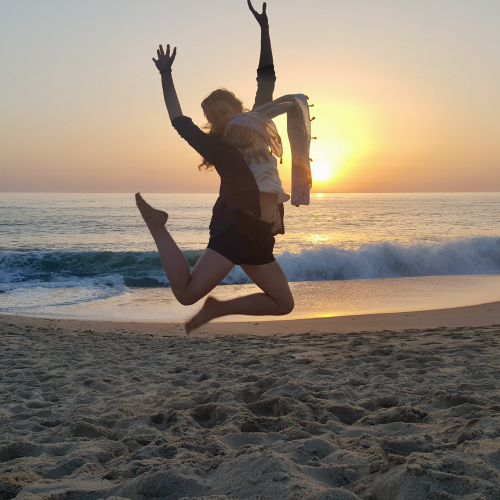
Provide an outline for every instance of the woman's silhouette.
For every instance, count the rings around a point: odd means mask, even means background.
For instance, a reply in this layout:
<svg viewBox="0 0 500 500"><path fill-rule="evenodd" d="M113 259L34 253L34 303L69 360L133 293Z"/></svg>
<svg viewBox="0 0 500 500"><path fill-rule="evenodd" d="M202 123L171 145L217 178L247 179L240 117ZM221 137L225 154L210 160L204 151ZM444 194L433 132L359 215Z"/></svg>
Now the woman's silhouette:
<svg viewBox="0 0 500 500"><path fill-rule="evenodd" d="M176 56L176 47L171 54L169 45L164 50L161 44L157 52L158 58L153 60L161 74L165 102L172 124L183 138L204 158L199 168L215 168L221 178L220 193L213 209L208 247L191 271L186 259L165 227L168 217L167 213L153 208L137 193L136 198L137 205L156 243L164 269L175 297L183 305L193 304L205 296L222 281L235 265L239 266L262 291L223 302L208 296L202 308L185 326L187 333L215 318L233 314L256 315L286 315L292 311L294 302L286 277L273 255L274 235L283 231L283 219L282 203L290 198L281 187L275 158L258 135L243 127L233 127L235 132L232 143L222 137L230 120L244 111L242 103L230 92L224 89L215 90L201 104L207 120L208 133L203 132L187 117L183 116L172 78L172 64ZM275 77L265 2L260 15L248 0L248 6L261 27L261 49L257 80L258 86L254 108L272 101Z"/></svg>

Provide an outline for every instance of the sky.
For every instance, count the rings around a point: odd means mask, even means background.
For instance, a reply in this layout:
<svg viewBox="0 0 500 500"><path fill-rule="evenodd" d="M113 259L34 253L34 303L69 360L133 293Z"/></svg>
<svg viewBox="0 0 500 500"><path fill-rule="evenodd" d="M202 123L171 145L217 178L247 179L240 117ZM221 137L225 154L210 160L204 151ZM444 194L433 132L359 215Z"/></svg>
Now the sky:
<svg viewBox="0 0 500 500"><path fill-rule="evenodd" d="M160 78L152 60L159 43L178 46L172 73L183 112L201 127L205 122L199 103L215 88L227 87L252 108L256 87L255 79L260 47L260 28L243 0L0 0L0 192L218 192L219 175L197 171L200 159L171 126L162 96ZM313 133L318 139L312 142L313 192L421 192L500 191L500 2L493 0L268 0L267 7L277 80L274 96L302 92L310 97ZM280 173L285 190L290 191L290 154L287 146ZM286 120L280 117L275 121L286 145ZM254 7L260 11L262 3L254 2Z"/></svg>

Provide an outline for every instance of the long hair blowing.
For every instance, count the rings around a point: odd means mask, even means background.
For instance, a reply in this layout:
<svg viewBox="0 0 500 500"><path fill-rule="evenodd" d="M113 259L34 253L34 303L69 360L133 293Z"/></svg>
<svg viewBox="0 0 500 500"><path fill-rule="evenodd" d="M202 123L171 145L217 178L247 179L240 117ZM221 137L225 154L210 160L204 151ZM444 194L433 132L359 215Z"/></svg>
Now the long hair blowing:
<svg viewBox="0 0 500 500"><path fill-rule="evenodd" d="M214 91L203 100L201 104L205 118L207 119L207 123L202 128L207 131L209 135L222 139L224 130L211 123L207 115L207 110L210 104L218 100L224 101L240 113L249 110L243 107L243 102L235 96L235 94L223 88L221 88ZM214 169L214 166L207 160L203 157L203 162L197 167L200 171L204 170L209 171Z"/></svg>

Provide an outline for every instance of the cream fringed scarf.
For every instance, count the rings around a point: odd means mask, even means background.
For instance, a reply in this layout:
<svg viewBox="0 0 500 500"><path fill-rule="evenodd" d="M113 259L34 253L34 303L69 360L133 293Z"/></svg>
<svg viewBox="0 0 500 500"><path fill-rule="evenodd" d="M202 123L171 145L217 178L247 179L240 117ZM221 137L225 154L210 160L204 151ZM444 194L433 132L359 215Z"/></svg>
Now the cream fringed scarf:
<svg viewBox="0 0 500 500"><path fill-rule="evenodd" d="M292 182L291 205L308 205L310 200L310 190L312 183L309 154L311 135L311 130L307 97L301 94L283 96L252 111L239 114L233 117L225 129L223 138L237 147L241 152L249 165L253 161L259 163L261 159L267 161L271 153L280 159L283 154L283 146L275 125L271 119L282 114L287 113L287 130L291 146L292 160Z"/></svg>

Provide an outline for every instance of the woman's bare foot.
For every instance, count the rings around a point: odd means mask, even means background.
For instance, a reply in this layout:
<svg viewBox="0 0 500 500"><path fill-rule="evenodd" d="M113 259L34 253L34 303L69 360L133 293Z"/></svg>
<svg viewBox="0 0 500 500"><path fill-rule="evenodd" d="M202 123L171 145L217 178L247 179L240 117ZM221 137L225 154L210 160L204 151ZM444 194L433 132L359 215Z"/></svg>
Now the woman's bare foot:
<svg viewBox="0 0 500 500"><path fill-rule="evenodd" d="M218 316L216 309L220 301L219 301L213 297L208 297L205 302L201 310L194 316L190 320L185 323L185 330L188 335L190 333L194 330L207 323Z"/></svg>
<svg viewBox="0 0 500 500"><path fill-rule="evenodd" d="M163 211L155 209L146 202L139 193L135 193L136 201L137 206L141 213L141 214L149 229L152 230L164 227L168 219L168 214Z"/></svg>

